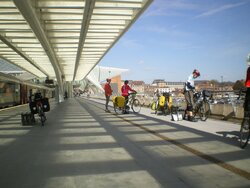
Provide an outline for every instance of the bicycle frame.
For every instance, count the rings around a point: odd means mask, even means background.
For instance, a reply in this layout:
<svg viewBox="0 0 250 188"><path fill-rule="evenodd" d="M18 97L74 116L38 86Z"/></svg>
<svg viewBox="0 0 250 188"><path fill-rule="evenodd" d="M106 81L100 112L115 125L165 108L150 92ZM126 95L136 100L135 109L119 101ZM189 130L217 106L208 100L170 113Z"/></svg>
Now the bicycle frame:
<svg viewBox="0 0 250 188"><path fill-rule="evenodd" d="M131 106L132 103L134 99L135 101L136 94L132 93L134 94L129 94L128 99L127 105L128 104Z"/></svg>
<svg viewBox="0 0 250 188"><path fill-rule="evenodd" d="M169 97L171 96L167 96L163 95L165 98L165 102L164 106L160 106L159 103L160 105L160 96L158 97L155 103L156 107L155 108L155 114L158 114L158 111L160 111L164 114L163 115L171 114L172 110L172 105L169 101Z"/></svg>
<svg viewBox="0 0 250 188"><path fill-rule="evenodd" d="M244 115L242 122L241 123L241 124L239 136L240 146L242 149L246 147L250 138L250 113L249 111L245 111L246 110L244 106ZM239 102L242 92L241 90L240 90L238 99L237 99ZM245 97L244 103L248 102L245 100L247 100L247 96L245 96Z"/></svg>
<svg viewBox="0 0 250 188"><path fill-rule="evenodd" d="M46 119L45 111L44 113L43 109L43 105L40 99L36 99L35 101L36 103L37 113L40 118L41 124L43 127L44 125L44 123Z"/></svg>
<svg viewBox="0 0 250 188"><path fill-rule="evenodd" d="M207 99L208 97L204 95L205 94L201 91L202 92L195 93L194 96L194 115L195 117L198 113L200 117L200 118L202 121L206 121L208 117L209 116L211 111L210 112L210 107L208 99Z"/></svg>
<svg viewBox="0 0 250 188"><path fill-rule="evenodd" d="M118 107L118 106L115 101L114 105L114 109L116 113L124 113L128 112L130 108L132 109L134 113L138 113L140 111L141 107L141 105L138 99L137 100L135 94L137 93L132 93L134 94L130 94L128 97L127 101L124 102L124 106L122 107Z"/></svg>

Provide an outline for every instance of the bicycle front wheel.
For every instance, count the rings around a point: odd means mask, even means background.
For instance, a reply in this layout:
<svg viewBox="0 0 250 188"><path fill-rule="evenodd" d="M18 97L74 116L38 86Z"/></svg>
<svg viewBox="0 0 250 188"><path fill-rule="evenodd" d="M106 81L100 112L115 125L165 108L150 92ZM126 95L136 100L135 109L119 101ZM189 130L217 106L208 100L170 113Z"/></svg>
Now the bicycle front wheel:
<svg viewBox="0 0 250 188"><path fill-rule="evenodd" d="M42 114L40 118L41 118L41 123L43 127L46 120L46 118L45 114Z"/></svg>
<svg viewBox="0 0 250 188"><path fill-rule="evenodd" d="M141 109L141 105L138 99L134 99L132 103L131 107L134 113L138 113Z"/></svg>
<svg viewBox="0 0 250 188"><path fill-rule="evenodd" d="M249 119L244 118L241 125L240 134L240 146L241 148L245 148L248 143L248 142L250 135L249 122L250 124Z"/></svg>
<svg viewBox="0 0 250 188"><path fill-rule="evenodd" d="M203 101L199 109L199 114L200 118L202 121L206 121L208 118L211 112L209 103L207 101Z"/></svg>
<svg viewBox="0 0 250 188"><path fill-rule="evenodd" d="M152 102L151 106L151 110L155 111L156 109L156 102Z"/></svg>

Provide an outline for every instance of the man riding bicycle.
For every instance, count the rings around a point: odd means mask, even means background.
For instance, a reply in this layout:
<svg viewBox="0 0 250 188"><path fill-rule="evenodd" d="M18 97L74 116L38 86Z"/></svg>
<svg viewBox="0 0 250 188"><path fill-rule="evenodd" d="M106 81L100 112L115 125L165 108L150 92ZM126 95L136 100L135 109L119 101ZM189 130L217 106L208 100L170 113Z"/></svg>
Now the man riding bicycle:
<svg viewBox="0 0 250 188"><path fill-rule="evenodd" d="M125 79L124 84L121 89L122 95L124 98L125 96L125 106L127 106L129 93L130 91L135 92L137 91L133 90L128 84L129 82L130 81L126 80ZM125 112L123 113L128 113L128 110L127 112L125 107Z"/></svg>

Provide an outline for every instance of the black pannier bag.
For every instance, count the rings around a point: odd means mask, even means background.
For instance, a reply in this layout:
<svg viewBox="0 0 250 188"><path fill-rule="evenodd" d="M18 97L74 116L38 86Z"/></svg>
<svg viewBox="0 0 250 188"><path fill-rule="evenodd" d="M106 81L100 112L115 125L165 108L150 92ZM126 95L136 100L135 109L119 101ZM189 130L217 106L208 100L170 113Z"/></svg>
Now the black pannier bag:
<svg viewBox="0 0 250 188"><path fill-rule="evenodd" d="M207 90L203 90L203 96L207 97L211 97L212 96L211 92Z"/></svg>
<svg viewBox="0 0 250 188"><path fill-rule="evenodd" d="M31 125L35 124L35 121L34 114L29 112L25 112L27 113L22 113L21 116L22 123L23 127L25 125Z"/></svg>
<svg viewBox="0 0 250 188"><path fill-rule="evenodd" d="M35 101L30 101L29 104L30 110L32 114L37 114L37 110L36 103Z"/></svg>
<svg viewBox="0 0 250 188"><path fill-rule="evenodd" d="M43 107L43 111L46 112L50 111L50 106L48 98L42 98L41 100Z"/></svg>
<svg viewBox="0 0 250 188"><path fill-rule="evenodd" d="M199 99L201 94L200 95L200 91L199 93L194 93L194 99L197 100Z"/></svg>

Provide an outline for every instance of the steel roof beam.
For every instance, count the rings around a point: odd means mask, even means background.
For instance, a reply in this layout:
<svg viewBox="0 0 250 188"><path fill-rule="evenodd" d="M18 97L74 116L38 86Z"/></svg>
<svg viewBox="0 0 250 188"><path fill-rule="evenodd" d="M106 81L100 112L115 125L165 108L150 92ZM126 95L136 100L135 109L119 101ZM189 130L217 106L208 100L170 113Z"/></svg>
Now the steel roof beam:
<svg viewBox="0 0 250 188"><path fill-rule="evenodd" d="M57 79L58 82L60 86L63 86L63 80L64 74L62 69L60 66L52 47L38 18L36 14L34 9L31 4L30 1L24 0L13 0L13 1L18 9L32 29L38 40L39 40L45 51L50 60L55 72ZM63 92L63 91L64 90L60 91Z"/></svg>
<svg viewBox="0 0 250 188"><path fill-rule="evenodd" d="M74 81L75 79L78 68L80 59L86 37L89 26L89 25L93 11L95 3L95 0L86 0L85 5L84 13L83 15L83 19L81 27L80 37L79 41L77 54L76 59L74 72L73 79Z"/></svg>
<svg viewBox="0 0 250 188"><path fill-rule="evenodd" d="M4 43L19 55L35 67L47 76L48 76L48 75L45 70L44 70L40 67L28 57L20 50L16 47L10 42L9 41L8 39L0 34L0 40ZM32 73L29 71L28 71L28 72ZM9 61L8 59L7 61Z"/></svg>
<svg viewBox="0 0 250 188"><path fill-rule="evenodd" d="M33 75L35 76L33 77L37 77L37 75L33 74L35 73L29 72L31 71L27 69L23 67L22 67L14 62L15 61L12 61L8 59L7 59L4 57L0 55L1 59L5 60L5 61L10 63L18 67L23 70L28 72Z"/></svg>
<svg viewBox="0 0 250 188"><path fill-rule="evenodd" d="M19 79L14 76L7 74L1 73L0 71L0 79L5 80L16 83L27 85L32 86L38 88L50 90L54 90L54 88L46 87L46 86L33 83L26 81L22 81L24 80Z"/></svg>
<svg viewBox="0 0 250 188"><path fill-rule="evenodd" d="M93 66L86 74L87 76L93 69L102 59L108 52L116 43L127 31L134 23L139 17L148 7L152 2L153 0L144 1L144 0L143 1L142 7L143 7L141 11L137 14L136 15L131 22L127 25L126 26L125 28L116 39L117 40L113 41L109 48L105 51L99 59ZM103 1L103 2L107 2L105 1L107 0ZM98 1L101 2L101 1L102 0ZM109 0L111 1L113 0ZM135 10L137 10L136 8Z"/></svg>

